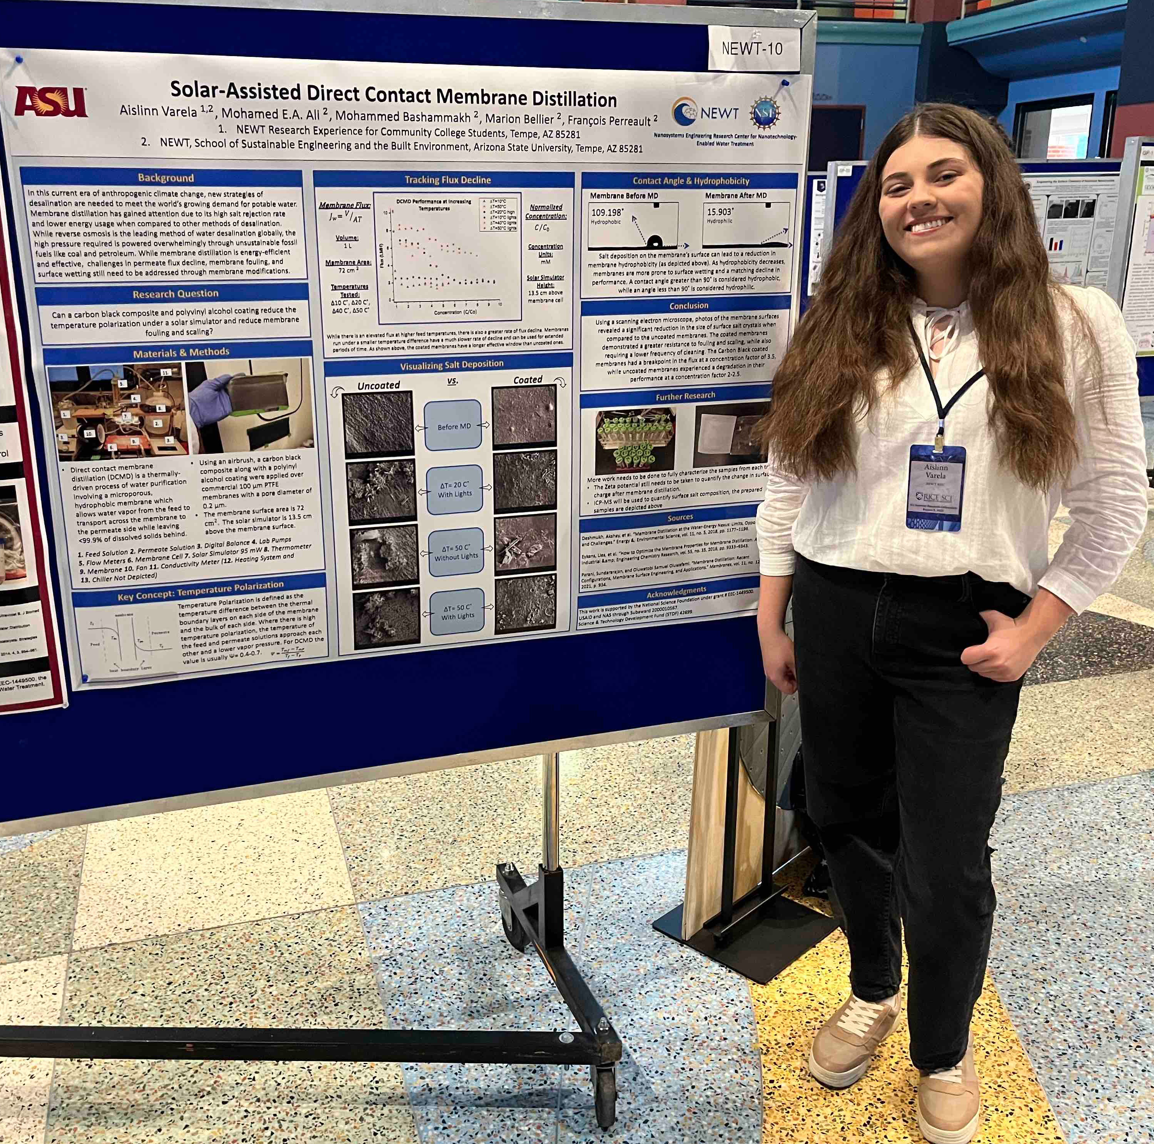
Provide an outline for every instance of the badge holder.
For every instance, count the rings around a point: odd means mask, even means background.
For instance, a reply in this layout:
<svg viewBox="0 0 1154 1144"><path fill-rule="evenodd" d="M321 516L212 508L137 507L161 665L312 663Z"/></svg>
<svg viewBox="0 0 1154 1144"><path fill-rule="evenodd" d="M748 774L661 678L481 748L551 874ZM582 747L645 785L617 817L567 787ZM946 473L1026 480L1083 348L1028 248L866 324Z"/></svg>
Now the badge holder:
<svg viewBox="0 0 1154 1144"><path fill-rule="evenodd" d="M942 404L937 386L912 322L908 321L909 329L938 412L938 430L933 445L911 445L910 450L907 496L906 526L917 531L961 532L966 456L966 449L961 446L945 446L944 441L945 419L951 409L972 386L985 375L981 369L962 386L946 405Z"/></svg>
<svg viewBox="0 0 1154 1144"><path fill-rule="evenodd" d="M923 531L959 532L961 528L966 452L963 446L911 445L910 454L906 523L908 528Z"/></svg>

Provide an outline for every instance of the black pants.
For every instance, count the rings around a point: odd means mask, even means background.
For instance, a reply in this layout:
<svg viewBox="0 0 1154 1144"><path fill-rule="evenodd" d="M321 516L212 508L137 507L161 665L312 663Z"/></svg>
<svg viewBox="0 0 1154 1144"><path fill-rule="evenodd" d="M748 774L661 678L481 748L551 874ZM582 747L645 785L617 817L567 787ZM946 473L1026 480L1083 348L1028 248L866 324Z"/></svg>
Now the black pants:
<svg viewBox="0 0 1154 1144"><path fill-rule="evenodd" d="M953 1067L965 1053L972 1012L983 985L995 906L988 838L1000 800L1003 768L1018 707L1021 683L998 683L972 673L959 659L963 648L986 641L987 627L978 612L992 608L1017 618L1030 599L1008 584L992 584L975 575L925 578L859 571L818 564L798 556L793 589L796 658L808 810L820 832L850 949L852 991L865 1001L889 998L900 987L902 924L909 960L908 1012L913 1064L923 1070Z"/></svg>

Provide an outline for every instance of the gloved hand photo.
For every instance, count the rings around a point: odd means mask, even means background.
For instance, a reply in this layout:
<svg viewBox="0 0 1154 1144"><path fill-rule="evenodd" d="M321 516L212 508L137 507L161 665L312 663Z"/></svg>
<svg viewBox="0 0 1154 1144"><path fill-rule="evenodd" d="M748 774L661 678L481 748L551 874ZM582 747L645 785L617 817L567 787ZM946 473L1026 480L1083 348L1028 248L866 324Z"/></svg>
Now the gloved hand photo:
<svg viewBox="0 0 1154 1144"><path fill-rule="evenodd" d="M227 374L206 380L189 393L189 409L193 422L199 430L218 422L232 413L231 397L227 389L228 382L238 375Z"/></svg>

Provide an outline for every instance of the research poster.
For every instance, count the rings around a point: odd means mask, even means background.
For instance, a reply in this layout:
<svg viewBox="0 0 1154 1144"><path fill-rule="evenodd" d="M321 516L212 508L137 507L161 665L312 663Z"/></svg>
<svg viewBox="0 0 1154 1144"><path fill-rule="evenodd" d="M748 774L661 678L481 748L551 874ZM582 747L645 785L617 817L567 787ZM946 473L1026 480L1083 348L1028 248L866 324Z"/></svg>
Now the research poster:
<svg viewBox="0 0 1154 1144"><path fill-rule="evenodd" d="M1130 246L1123 288L1122 310L1129 331L1136 343L1138 356L1154 356L1154 146L1145 145L1141 147Z"/></svg>
<svg viewBox="0 0 1154 1144"><path fill-rule="evenodd" d="M77 685L97 687L351 656L377 655L731 615L754 609L758 584L754 519L767 474L756 431L796 315L810 96L808 75L642 73L72 52L6 52L5 134L42 410L54 445L52 499Z"/></svg>
<svg viewBox="0 0 1154 1144"><path fill-rule="evenodd" d="M1115 174L1070 173L1028 174L1023 176L1029 190L1053 275L1057 281L1074 285L1095 286L1105 290L1119 201L1119 176Z"/></svg>
<svg viewBox="0 0 1154 1144"><path fill-rule="evenodd" d="M65 706L66 697L51 578L47 557L47 542L33 446L11 260L12 251L8 240L4 192L0 186L0 715Z"/></svg>
<svg viewBox="0 0 1154 1144"><path fill-rule="evenodd" d="M827 200L827 179L823 176L809 176L809 212L808 277L806 287L806 298L812 298L820 281L824 252Z"/></svg>

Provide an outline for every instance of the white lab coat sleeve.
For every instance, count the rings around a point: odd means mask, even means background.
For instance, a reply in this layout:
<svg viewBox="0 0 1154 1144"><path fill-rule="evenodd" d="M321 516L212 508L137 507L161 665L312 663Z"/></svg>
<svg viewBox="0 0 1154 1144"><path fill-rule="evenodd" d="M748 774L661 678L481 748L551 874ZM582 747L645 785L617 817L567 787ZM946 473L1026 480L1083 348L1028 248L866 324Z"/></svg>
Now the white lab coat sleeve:
<svg viewBox="0 0 1154 1144"><path fill-rule="evenodd" d="M1072 392L1079 457L1064 486L1062 498L1073 520L1039 585L1054 593L1079 614L1114 584L1143 533L1148 518L1149 504L1145 446L1138 390L1135 349L1118 306L1106 293L1094 288L1070 291L1088 318L1101 346L1104 368L1099 378L1076 364L1086 359L1074 346L1069 354L1076 370Z"/></svg>
<svg viewBox="0 0 1154 1144"><path fill-rule="evenodd" d="M795 553L792 541L793 527L808 492L808 486L780 468L771 452L769 459L769 470L764 499L757 511L756 526L761 576L785 576L794 573Z"/></svg>

